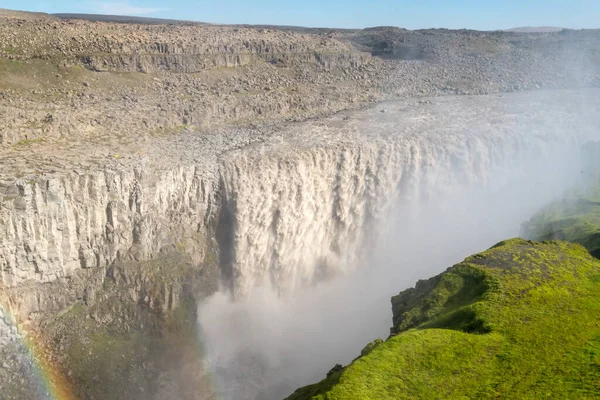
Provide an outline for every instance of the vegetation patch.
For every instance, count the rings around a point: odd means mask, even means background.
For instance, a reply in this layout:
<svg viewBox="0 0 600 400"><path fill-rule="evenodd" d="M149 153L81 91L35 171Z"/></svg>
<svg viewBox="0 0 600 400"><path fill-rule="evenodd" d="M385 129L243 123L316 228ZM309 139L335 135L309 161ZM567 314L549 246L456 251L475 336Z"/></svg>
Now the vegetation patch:
<svg viewBox="0 0 600 400"><path fill-rule="evenodd" d="M555 241L541 243L517 239L505 241L482 253L472 256L438 276L418 283L416 287L403 292L393 298L394 326L389 340L365 349L362 356L317 384L299 389L287 399L358 399L509 398L530 399L547 398L593 398L599 391L600 329L600 261L594 259L581 245Z"/></svg>
<svg viewBox="0 0 600 400"><path fill-rule="evenodd" d="M579 189L567 193L564 198L547 206L529 221L523 225L523 236L537 240L565 240L583 245L595 258L600 258L600 180Z"/></svg>

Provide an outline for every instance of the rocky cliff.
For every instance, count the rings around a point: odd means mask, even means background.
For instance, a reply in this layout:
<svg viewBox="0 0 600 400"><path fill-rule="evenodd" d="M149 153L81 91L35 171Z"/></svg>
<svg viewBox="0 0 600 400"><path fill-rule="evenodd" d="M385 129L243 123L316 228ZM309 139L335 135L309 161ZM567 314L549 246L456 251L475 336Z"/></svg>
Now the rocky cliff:
<svg viewBox="0 0 600 400"><path fill-rule="evenodd" d="M282 289L319 278L319 274L350 263L340 262L346 257L358 257L367 236L372 236L393 203L431 200L460 185L486 185L495 169L530 158L532 154L549 155L559 146L574 145L594 134L598 121L592 109L577 106L598 102L594 90L582 96L579 92L517 95L481 99L455 98L432 100L431 104L412 101L386 105L383 113L377 108L315 122L234 133L215 132L201 136L188 134L166 137L145 143L96 142L91 152L87 143L67 143L59 155L46 143L32 143L11 148L3 154L0 220L0 264L2 293L14 314L26 321L38 313L61 311L73 297L43 288L54 281L68 279L80 270L88 277L120 260L148 260L165 251L180 250L202 263L208 247L216 240L221 248L221 267L234 292L242 294L261 281ZM503 125L489 124L489 118L503 118ZM79 293L89 289L74 285Z"/></svg>

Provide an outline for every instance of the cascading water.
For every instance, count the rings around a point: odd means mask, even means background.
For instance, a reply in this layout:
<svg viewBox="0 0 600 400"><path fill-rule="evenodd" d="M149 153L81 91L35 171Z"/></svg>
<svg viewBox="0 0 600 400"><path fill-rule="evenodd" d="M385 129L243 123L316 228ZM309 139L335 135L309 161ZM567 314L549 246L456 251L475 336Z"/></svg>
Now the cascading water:
<svg viewBox="0 0 600 400"><path fill-rule="evenodd" d="M539 95L540 109L527 95L481 99L474 103L464 99L444 99L431 106L408 110L406 103L390 104L386 114L371 110L332 119L327 123L305 123L289 129L270 141L226 154L221 170L226 218L220 228L229 242L221 244L226 288L200 306L199 320L209 352L208 360L227 399L277 399L289 394L293 388L320 378L335 362L349 362L368 341L384 335L391 322L386 314L390 295L477 250L518 232L518 224L545 201L565 187L577 169L576 152L583 141L598 132L599 120L583 120L582 109L566 108L557 98Z"/></svg>

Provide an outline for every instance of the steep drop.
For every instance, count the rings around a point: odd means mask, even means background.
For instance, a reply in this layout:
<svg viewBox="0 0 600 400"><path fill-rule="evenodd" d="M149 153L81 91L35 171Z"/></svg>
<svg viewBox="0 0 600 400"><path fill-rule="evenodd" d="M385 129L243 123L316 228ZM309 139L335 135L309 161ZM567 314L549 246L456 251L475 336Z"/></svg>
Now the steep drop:
<svg viewBox="0 0 600 400"><path fill-rule="evenodd" d="M541 93L502 97L435 99L434 103L398 103L327 120L297 125L262 143L228 153L223 157L222 178L227 219L222 228L230 239L223 267L228 272L223 290L200 306L199 319L211 362L226 399L280 398L290 393L294 386L359 353L363 344L385 334L391 324L384 312L390 295L421 276L439 272L444 266L508 236L517 235L519 224L544 203L572 183L578 167L579 144L598 133L598 116L585 107L593 100L582 93L563 93L563 100Z"/></svg>

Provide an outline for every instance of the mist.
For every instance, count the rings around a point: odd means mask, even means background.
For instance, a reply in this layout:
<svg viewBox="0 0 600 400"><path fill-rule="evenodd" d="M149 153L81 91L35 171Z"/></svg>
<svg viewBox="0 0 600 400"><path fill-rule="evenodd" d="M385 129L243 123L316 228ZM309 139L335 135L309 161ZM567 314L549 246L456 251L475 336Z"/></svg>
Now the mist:
<svg viewBox="0 0 600 400"><path fill-rule="evenodd" d="M297 388L324 378L328 370L337 363L345 365L357 356L365 345L376 338L386 338L392 325L390 297L415 284L417 280L431 277L474 253L480 252L505 239L518 236L521 224L545 204L579 182L582 168L579 161L579 144L571 147L557 146L532 159L526 157L519 162L491 171L488 184L477 187L465 185L452 188L443 195L413 204L405 202L394 207L378 239L368 241L359 264L313 286L299 288L281 295L267 286L255 287L244 300L233 301L225 288L199 306L199 322L202 332L201 341L206 345L208 370L212 372L221 396L226 399L282 399Z"/></svg>

